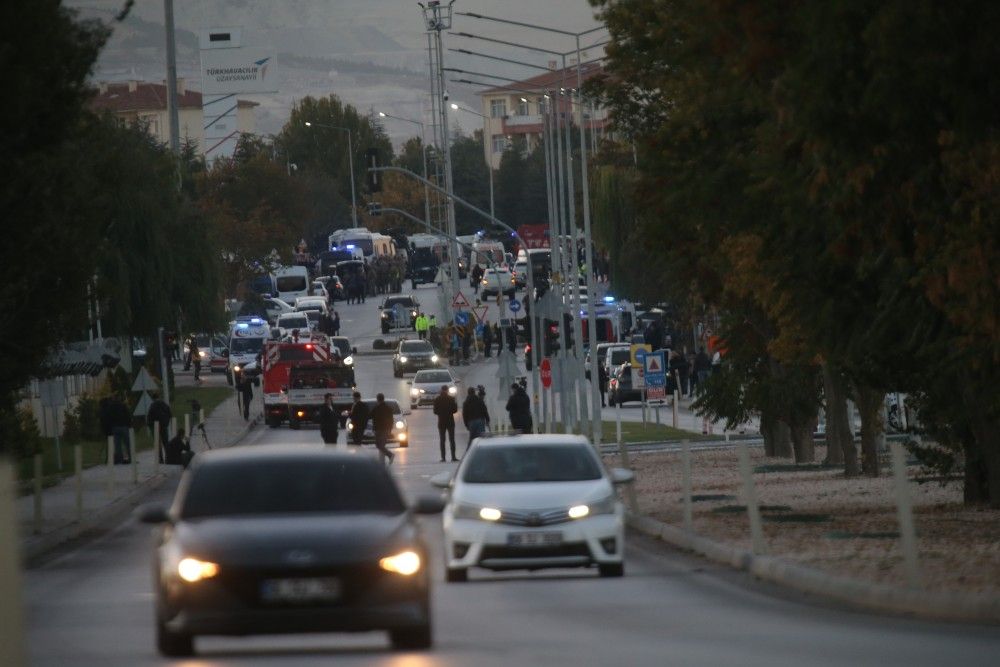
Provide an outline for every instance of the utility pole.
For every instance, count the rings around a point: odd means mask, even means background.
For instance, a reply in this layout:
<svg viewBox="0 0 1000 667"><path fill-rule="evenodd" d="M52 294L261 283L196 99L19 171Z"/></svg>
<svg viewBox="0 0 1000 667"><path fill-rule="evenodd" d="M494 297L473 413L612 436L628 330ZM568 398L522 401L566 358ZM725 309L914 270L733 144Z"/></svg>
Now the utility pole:
<svg viewBox="0 0 1000 667"><path fill-rule="evenodd" d="M169 124L169 137L171 151L176 155L180 153L179 127L177 96L177 78L173 0L164 0L164 7L166 38L167 71L166 73L167 105Z"/></svg>

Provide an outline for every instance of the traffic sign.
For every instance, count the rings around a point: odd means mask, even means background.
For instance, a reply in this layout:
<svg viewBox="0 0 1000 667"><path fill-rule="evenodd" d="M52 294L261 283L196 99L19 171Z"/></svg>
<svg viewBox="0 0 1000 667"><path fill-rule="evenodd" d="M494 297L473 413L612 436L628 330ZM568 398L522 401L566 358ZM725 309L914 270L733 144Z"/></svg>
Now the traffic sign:
<svg viewBox="0 0 1000 667"><path fill-rule="evenodd" d="M154 390L158 388L157 384L144 365L140 370L131 388L131 392L147 391Z"/></svg>
<svg viewBox="0 0 1000 667"><path fill-rule="evenodd" d="M642 357L647 353L652 351L651 345L646 343L632 343L630 347L630 359L632 368L637 369L644 367Z"/></svg>
<svg viewBox="0 0 1000 667"><path fill-rule="evenodd" d="M508 303L509 308L512 313L517 313L521 308L521 304L518 300L514 299L510 299Z"/></svg>
<svg viewBox="0 0 1000 667"><path fill-rule="evenodd" d="M647 387L664 387L666 383L666 371L665 352L661 351L645 353L643 357L643 363L644 377Z"/></svg>
<svg viewBox="0 0 1000 667"><path fill-rule="evenodd" d="M149 394L144 391L141 396L133 412L133 415L141 417L147 415L148 410L152 403L152 399L150 398Z"/></svg>
<svg viewBox="0 0 1000 667"><path fill-rule="evenodd" d="M479 322L485 322L488 310L488 306L484 305L473 309L473 312Z"/></svg>
<svg viewBox="0 0 1000 667"><path fill-rule="evenodd" d="M552 374L550 362L548 358L543 358L539 366L541 380L543 387L547 389L551 387L552 381Z"/></svg>
<svg viewBox="0 0 1000 667"><path fill-rule="evenodd" d="M468 308L470 305L469 301L461 291L456 293L451 305L455 308Z"/></svg>
<svg viewBox="0 0 1000 667"><path fill-rule="evenodd" d="M646 394L647 400L664 400L666 396L665 387L662 385L658 386L648 385L647 383Z"/></svg>
<svg viewBox="0 0 1000 667"><path fill-rule="evenodd" d="M454 320L456 325L460 326L464 326L468 325L470 316L469 312L461 311L456 311L454 315Z"/></svg>

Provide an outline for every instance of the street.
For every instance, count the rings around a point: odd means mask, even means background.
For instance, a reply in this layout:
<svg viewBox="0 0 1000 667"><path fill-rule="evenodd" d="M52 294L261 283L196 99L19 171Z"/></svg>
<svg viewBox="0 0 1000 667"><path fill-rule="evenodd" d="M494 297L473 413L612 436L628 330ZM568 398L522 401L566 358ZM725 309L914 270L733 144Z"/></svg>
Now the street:
<svg viewBox="0 0 1000 667"><path fill-rule="evenodd" d="M495 573L474 570L467 584L446 584L443 580L440 519L433 517L422 520L433 553L435 646L431 651L410 655L393 653L384 634L198 638L198 658L176 664L221 665L268 664L417 665L887 665L994 665L1000 652L1000 633L992 628L932 623L858 613L757 583L746 575L673 551L652 540L630 535L624 579L600 579L593 570ZM129 520L90 542L59 553L24 573L29 655L32 665L150 665L167 663L155 653L151 564L151 533L148 527ZM365 397L380 391L408 406L407 383L392 377L390 355L368 355L377 330L379 298L370 298L365 305L337 305L344 332L358 348L357 383ZM440 463L434 415L425 407L408 415L411 446L398 452L392 471L408 496L431 492L429 477L456 464ZM318 430L311 426L299 431L256 427L239 446L279 443L301 446L322 446ZM492 400L497 391L496 360L459 368L461 399L467 387L483 384ZM428 312L437 312L436 290L428 286L414 291ZM174 479L148 500L167 504L176 484ZM467 432L458 426L459 449L464 450Z"/></svg>

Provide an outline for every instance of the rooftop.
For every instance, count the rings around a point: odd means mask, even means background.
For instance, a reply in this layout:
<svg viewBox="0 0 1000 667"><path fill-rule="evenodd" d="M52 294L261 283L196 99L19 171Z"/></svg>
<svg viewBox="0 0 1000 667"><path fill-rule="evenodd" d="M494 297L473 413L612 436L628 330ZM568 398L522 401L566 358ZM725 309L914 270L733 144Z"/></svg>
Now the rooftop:
<svg viewBox="0 0 1000 667"><path fill-rule="evenodd" d="M477 95L504 94L514 94L524 90L537 90L541 92L557 89L562 86L576 88L577 69L575 63L564 69L555 69L524 80L518 81L479 91ZM603 72L603 66L599 63L583 63L581 69L582 80L586 81Z"/></svg>
<svg viewBox="0 0 1000 667"><path fill-rule="evenodd" d="M91 102L91 108L100 111L106 110L117 113L132 111L144 111L165 110L167 106L166 84L132 80L125 82L99 82L96 94ZM177 88L178 108L201 109L203 100L201 92L188 89L184 78L179 78ZM237 105L242 108L258 106L258 103L247 100L238 100Z"/></svg>

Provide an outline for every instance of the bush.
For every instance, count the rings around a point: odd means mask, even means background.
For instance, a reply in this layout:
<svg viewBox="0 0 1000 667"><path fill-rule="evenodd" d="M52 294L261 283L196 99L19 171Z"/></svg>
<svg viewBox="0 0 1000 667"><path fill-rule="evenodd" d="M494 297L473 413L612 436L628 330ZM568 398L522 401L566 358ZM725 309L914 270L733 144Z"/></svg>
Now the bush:
<svg viewBox="0 0 1000 667"><path fill-rule="evenodd" d="M68 442L91 441L102 441L104 436L100 421L99 410L99 402L97 397L87 394L83 394L74 408L67 410L64 425L64 437Z"/></svg>
<svg viewBox="0 0 1000 667"><path fill-rule="evenodd" d="M8 443L9 450L15 459L22 458L28 458L41 451L42 447L42 439L37 422L29 408L18 408L14 416L14 421L9 430L3 429L10 434L11 439Z"/></svg>

